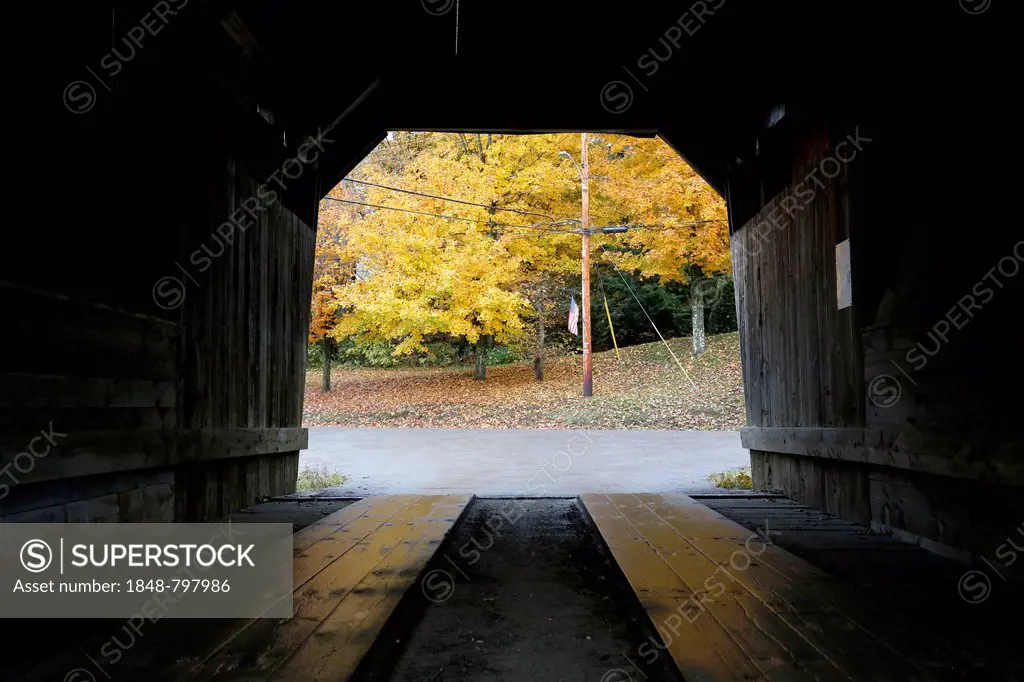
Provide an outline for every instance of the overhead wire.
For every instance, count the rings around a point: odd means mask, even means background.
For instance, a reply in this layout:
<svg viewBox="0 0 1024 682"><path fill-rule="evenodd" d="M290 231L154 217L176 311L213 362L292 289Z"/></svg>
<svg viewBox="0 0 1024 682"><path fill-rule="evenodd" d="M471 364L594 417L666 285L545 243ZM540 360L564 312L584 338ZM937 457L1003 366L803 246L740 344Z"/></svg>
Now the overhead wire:
<svg viewBox="0 0 1024 682"><path fill-rule="evenodd" d="M529 236L541 236L550 232L549 228L569 224L576 221L566 221L543 224L525 225L513 224L467 217L448 215L384 205L326 196L324 200L332 201L368 207L385 210L389 210L452 220L478 223L496 227L501 227L538 230L538 234Z"/></svg>
<svg viewBox="0 0 1024 682"><path fill-rule="evenodd" d="M366 181L348 178L344 178L343 181L362 185L375 187L383 189L427 198L431 198L465 205L476 206L496 211L511 212L517 214L547 218L551 220L558 220L555 217L547 214L485 204L459 199L410 190L383 185Z"/></svg>
<svg viewBox="0 0 1024 682"><path fill-rule="evenodd" d="M580 221L576 219L565 219L560 221L552 215L512 208L502 207L410 190L345 177L343 181L412 195L487 209L487 210L509 212L521 215L543 217L554 222L546 224L521 225L447 215L342 199L328 196L324 199L369 207L443 218L511 228L539 230L538 236L561 233L550 229L551 227ZM718 222L727 222L727 219L707 219L703 220L690 221L675 225L655 224L643 224L627 225L631 229L640 229L663 230L680 229L697 225Z"/></svg>
<svg viewBox="0 0 1024 682"><path fill-rule="evenodd" d="M643 229L666 230L684 228L703 224L721 222L728 222L728 219L706 219L704 220L690 221L674 225L658 224L643 224L627 225L631 228Z"/></svg>
<svg viewBox="0 0 1024 682"><path fill-rule="evenodd" d="M580 234L580 230L575 229L571 230L551 230L535 234L523 235L512 237L505 241L510 241L518 239L534 239L553 235L568 234ZM551 225L558 225L556 223Z"/></svg>
<svg viewBox="0 0 1024 682"><path fill-rule="evenodd" d="M636 301L638 305L651 324L660 339L684 375L691 384L694 390L697 391L698 387L677 357L663 336L644 306L627 281L619 268L610 258L609 261L630 293ZM600 244L602 249L607 255L607 250L604 244Z"/></svg>
<svg viewBox="0 0 1024 682"><path fill-rule="evenodd" d="M713 219L715 220L704 220L676 225L636 224L632 224L621 226L630 229L650 229L660 231L671 229L676 229L688 227L694 225L716 222L728 222L724 220ZM524 238L536 238L554 234L568 233L572 232L579 233L579 230L557 231L553 230L549 230L539 234L533 235L524 235L515 239ZM578 220L568 220L564 223L571 223L582 222ZM553 223L548 226L555 226L560 223ZM595 232L592 234L597 234L602 232Z"/></svg>

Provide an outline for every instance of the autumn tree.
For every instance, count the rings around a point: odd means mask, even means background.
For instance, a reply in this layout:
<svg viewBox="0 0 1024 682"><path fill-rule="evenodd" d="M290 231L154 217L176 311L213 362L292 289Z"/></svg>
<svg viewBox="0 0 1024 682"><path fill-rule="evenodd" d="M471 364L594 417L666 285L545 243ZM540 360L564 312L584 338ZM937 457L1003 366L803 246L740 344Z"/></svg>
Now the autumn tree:
<svg viewBox="0 0 1024 682"><path fill-rule="evenodd" d="M579 135L510 135L394 133L373 152L331 195L353 212L342 221L344 236L337 240L337 261L351 264L366 275L349 280L324 280L324 301L331 314L329 334L334 338L397 342L396 355L426 351L425 340L441 334L476 344L479 378L484 376L483 352L491 341L506 343L533 334L536 377L542 380L546 314L566 299L565 281L579 275L581 260L579 234L580 180L576 167L558 154L565 149L578 159ZM593 226L628 224L634 227L626 234L594 235L595 258L644 276L691 283L729 270L728 237L722 200L661 140L609 135L594 138L591 154L591 213ZM703 315L694 296L695 349L703 346Z"/></svg>
<svg viewBox="0 0 1024 682"><path fill-rule="evenodd" d="M310 344L320 344L323 363L322 388L324 392L330 392L331 346L331 332L338 323L335 291L351 279L354 271L353 263L346 260L344 253L345 237L352 223L360 218L353 205L337 202L324 201L321 206L318 221L314 261L311 318L308 340ZM346 193L345 188L340 188L334 193L352 196L351 192Z"/></svg>
<svg viewBox="0 0 1024 682"><path fill-rule="evenodd" d="M662 140L613 136L607 136L594 142L604 153L591 153L593 174L607 179L597 182L604 204L614 212L620 212L623 223L642 225L620 236L616 250L608 257L616 264L645 276L658 276L662 282L689 282L692 318L693 353L698 355L706 349L704 300L708 291L722 286L721 276L731 272L727 216L724 200Z"/></svg>
<svg viewBox="0 0 1024 682"><path fill-rule="evenodd" d="M363 266L370 276L334 290L336 305L345 311L331 333L336 338L355 337L364 341L397 340L396 354L425 350L424 337L442 333L476 344L478 378L485 377L484 353L490 341L505 342L521 338L531 316L540 334L535 364L542 375L543 325L539 312L549 305L554 276L579 268L578 245L570 234L554 234L556 228L570 225L549 212L561 198L551 191L551 181L520 170L546 158L548 163L558 153L538 148L535 136L431 135L418 139L414 147L399 140L388 141L345 182L365 189L361 220L349 228L344 257ZM568 202L573 188L566 180L562 201ZM468 198L468 203L450 202L437 197Z"/></svg>

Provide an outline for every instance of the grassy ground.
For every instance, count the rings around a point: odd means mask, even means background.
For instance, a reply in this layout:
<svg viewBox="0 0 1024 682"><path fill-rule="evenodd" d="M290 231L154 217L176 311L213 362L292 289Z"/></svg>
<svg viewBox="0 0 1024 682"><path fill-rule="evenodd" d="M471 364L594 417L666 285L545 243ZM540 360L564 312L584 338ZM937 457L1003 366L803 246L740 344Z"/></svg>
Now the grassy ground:
<svg viewBox="0 0 1024 682"><path fill-rule="evenodd" d="M751 467L747 466L736 469L710 474L706 479L717 488L731 489L752 490L752 486Z"/></svg>
<svg viewBox="0 0 1024 682"><path fill-rule="evenodd" d="M489 368L486 382L474 381L472 367L376 369L337 369L332 372L332 392L325 394L320 391L321 371L307 373L304 422L306 426L440 427L662 429L732 430L744 426L745 418L737 333L708 337L708 350L698 358L692 358L689 338L669 340L669 345L683 366L682 371L661 342L622 349L620 362L612 351L594 354L594 397L581 398L582 360L580 356L552 359L547 364L544 383L535 381L531 362Z"/></svg>
<svg viewBox="0 0 1024 682"><path fill-rule="evenodd" d="M329 487L337 486L341 485L347 481L349 477L333 471L325 466L319 467L315 467L307 466L302 468L298 474L296 491L314 491Z"/></svg>

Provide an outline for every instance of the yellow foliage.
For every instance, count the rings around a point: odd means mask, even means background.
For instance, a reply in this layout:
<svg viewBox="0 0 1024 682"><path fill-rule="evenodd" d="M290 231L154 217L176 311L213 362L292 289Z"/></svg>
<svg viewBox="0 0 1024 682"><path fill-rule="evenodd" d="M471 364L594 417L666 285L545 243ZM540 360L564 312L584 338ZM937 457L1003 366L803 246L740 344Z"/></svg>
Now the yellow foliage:
<svg viewBox="0 0 1024 682"><path fill-rule="evenodd" d="M473 343L486 334L503 343L521 333L533 308L524 293L546 277L561 277L581 271L580 235L552 233L579 227L581 184L577 167L558 153L564 149L579 159L579 134L507 135L393 133L355 169L348 179L362 182L343 182L329 195L374 206L322 202L311 339L326 332L338 340L351 337L367 341L400 340L396 353L423 351L425 338L439 333L462 338ZM650 227L594 237L594 257L614 260L621 267L684 282L695 267L705 274L729 271L728 229L723 221L726 212L720 197L661 140L605 135L591 137L591 225L643 224ZM462 199L470 203L457 203L425 195ZM400 193L375 184L419 193ZM406 212L373 207L396 207Z"/></svg>

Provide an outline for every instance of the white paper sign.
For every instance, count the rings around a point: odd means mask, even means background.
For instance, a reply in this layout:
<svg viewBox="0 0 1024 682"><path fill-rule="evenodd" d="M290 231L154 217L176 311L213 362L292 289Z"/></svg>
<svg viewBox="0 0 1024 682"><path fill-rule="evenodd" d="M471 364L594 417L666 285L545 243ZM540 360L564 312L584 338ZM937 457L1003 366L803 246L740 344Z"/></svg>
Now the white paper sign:
<svg viewBox="0 0 1024 682"><path fill-rule="evenodd" d="M837 296L837 307L841 310L846 308L852 306L852 278L850 248L850 241L848 239L841 242L836 245L836 274Z"/></svg>

